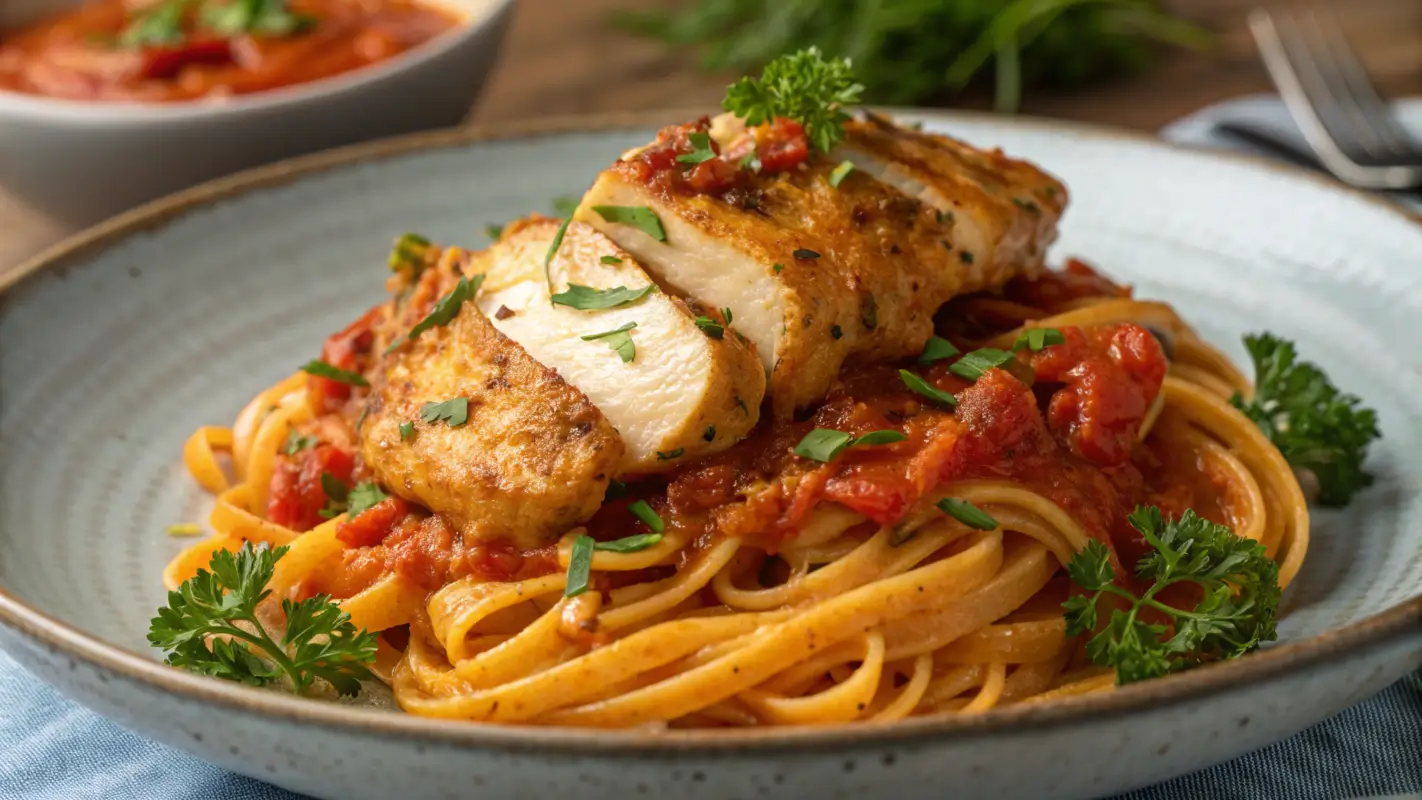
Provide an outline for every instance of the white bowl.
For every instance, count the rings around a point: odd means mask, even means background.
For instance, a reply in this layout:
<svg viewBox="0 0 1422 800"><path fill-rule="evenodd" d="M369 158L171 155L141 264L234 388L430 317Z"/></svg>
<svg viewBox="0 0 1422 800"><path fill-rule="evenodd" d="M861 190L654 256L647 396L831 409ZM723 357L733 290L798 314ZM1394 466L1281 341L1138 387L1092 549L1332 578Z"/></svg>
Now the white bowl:
<svg viewBox="0 0 1422 800"><path fill-rule="evenodd" d="M88 224L145 201L212 178L282 158L385 136L456 125L472 107L492 66L512 12L513 0L428 0L462 17L461 25L426 44L374 66L291 87L219 100L176 103L129 103L73 101L0 91L0 185L36 209L69 224ZM77 0L0 0L0 31L76 6Z"/></svg>

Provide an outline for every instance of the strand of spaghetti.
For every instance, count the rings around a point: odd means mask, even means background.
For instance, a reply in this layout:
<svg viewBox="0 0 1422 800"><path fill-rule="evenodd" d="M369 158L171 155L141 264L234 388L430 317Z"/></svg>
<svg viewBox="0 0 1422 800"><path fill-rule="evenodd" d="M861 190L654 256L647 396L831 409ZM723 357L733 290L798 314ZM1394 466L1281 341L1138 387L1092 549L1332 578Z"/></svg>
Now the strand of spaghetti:
<svg viewBox="0 0 1422 800"><path fill-rule="evenodd" d="M898 660L933 651L964 635L1002 618L1019 607L1044 587L1058 569L1055 560L1039 543L1008 540L1002 566L989 580L963 595L955 604L940 604L913 615L900 617L886 624L884 629L889 660Z"/></svg>
<svg viewBox="0 0 1422 800"><path fill-rule="evenodd" d="M279 603L282 598L295 598L302 584L309 578L326 562L342 552L345 545L335 536L339 526L345 519L347 515L341 514L294 538L286 553L276 564L272 579L269 584L274 602Z"/></svg>
<svg viewBox="0 0 1422 800"><path fill-rule="evenodd" d="M623 606L614 605L599 616L599 628L610 631L630 626L645 618L664 611L678 604L707 585L735 555L740 546L741 540L737 538L729 538L718 543L705 552L687 568L678 572L675 576L660 582L662 588L654 595Z"/></svg>
<svg viewBox="0 0 1422 800"><path fill-rule="evenodd" d="M626 553L594 550L590 568L594 571L633 571L671 562L687 543L690 537L690 531L673 529L668 531L658 543L641 551ZM560 566L566 570L570 563L573 542L577 537L586 533L586 529L580 527L572 530L562 536L557 544L557 556Z"/></svg>
<svg viewBox="0 0 1422 800"><path fill-rule="evenodd" d="M397 572L390 572L369 587L339 603L341 609L350 615L352 624L358 629L377 632L409 623L424 601L426 593L423 589Z"/></svg>
<svg viewBox="0 0 1422 800"><path fill-rule="evenodd" d="M935 503L944 498L953 497L968 501L980 507L991 504L999 504L1028 511L1046 521L1049 526L1065 538L1074 552L1081 551L1092 538L1074 518L1049 499L1015 482L999 480L966 480L944 485L935 490L931 499Z"/></svg>
<svg viewBox="0 0 1422 800"><path fill-rule="evenodd" d="M922 654L914 660L910 679L898 695L872 715L870 719L881 722L892 721L907 717L916 709L927 690L933 674L933 658L928 654ZM882 693L890 687L881 687Z"/></svg>
<svg viewBox="0 0 1422 800"><path fill-rule="evenodd" d="M547 722L554 724L618 727L677 717L759 684L781 670L808 657L818 648L832 644L846 636L949 602L987 581L1002 563L1002 538L999 532L973 532L970 545L964 551L896 577L884 579L817 604L766 632L745 648L656 685L606 701L547 715Z"/></svg>
<svg viewBox="0 0 1422 800"><path fill-rule="evenodd" d="M234 437L233 450L234 473L239 481L246 480L246 471L252 448L252 440L261 421L273 408L280 405L279 401L292 392L301 390L306 384L307 376L303 373L297 372L259 393L239 413L232 428Z"/></svg>
<svg viewBox="0 0 1422 800"><path fill-rule="evenodd" d="M983 663L995 660L1018 664L1049 661L1056 658L1067 643L1065 621L1063 617L1046 620L987 625L963 636L933 653L934 662L941 665Z"/></svg>
<svg viewBox="0 0 1422 800"><path fill-rule="evenodd" d="M409 677L405 670L397 670L395 688L397 700L408 711L431 716L500 722L532 721L549 710L574 704L610 685L674 660L707 645L751 631L761 624L760 614L733 615L674 620L618 640L533 676L456 697L434 698L427 695ZM719 697L697 706L702 707L724 697Z"/></svg>
<svg viewBox="0 0 1422 800"><path fill-rule="evenodd" d="M564 575L553 574L520 582L481 582L472 575L447 585L432 595L427 606L431 627L439 641L444 643L447 658L451 664L457 664L471 655L466 648L466 639L470 631L480 622L500 611L536 598L563 591Z"/></svg>
<svg viewBox="0 0 1422 800"><path fill-rule="evenodd" d="M778 695L791 696L803 694L813 684L834 668L863 657L865 642L861 637L842 641L820 651L808 659L784 670L756 688ZM746 641L727 643L743 647ZM710 659L705 659L700 663L709 663Z"/></svg>
<svg viewBox="0 0 1422 800"><path fill-rule="evenodd" d="M184 463L190 474L198 484L211 493L217 494L226 490L230 484L227 476L216 460L215 451L231 452L233 444L233 434L231 429L217 426L205 426L197 429L186 441L183 448Z"/></svg>
<svg viewBox="0 0 1422 800"><path fill-rule="evenodd" d="M1001 661L995 661L988 666L982 687L974 699L961 709L960 713L965 715L982 713L994 707L1002 696L1006 678L1006 663Z"/></svg>
<svg viewBox="0 0 1422 800"><path fill-rule="evenodd" d="M1194 423L1219 439L1260 482L1268 509L1268 517L1279 520L1281 532L1264 540L1267 551L1280 562L1279 585L1287 587L1299 570L1307 550L1309 531L1309 514L1305 498L1292 469L1282 455L1252 421L1228 403L1199 386L1167 376L1164 386L1171 407L1180 410Z"/></svg>
<svg viewBox="0 0 1422 800"><path fill-rule="evenodd" d="M1070 662L1073 650L1069 643L1064 642L1057 656L1048 660L1018 665L1008 676L999 702L1000 706L1014 703L1046 691L1061 674L1066 665Z"/></svg>
<svg viewBox="0 0 1422 800"><path fill-rule="evenodd" d="M1253 387L1251 382L1223 352L1192 334L1183 338L1177 344L1172 359L1174 363L1201 371L1216 378L1226 390L1221 395L1225 400L1237 392L1249 400L1253 395Z"/></svg>
<svg viewBox="0 0 1422 800"><path fill-rule="evenodd" d="M1023 332L1030 328L1084 327L1125 322L1135 323L1167 335L1172 339L1171 346L1179 340L1192 335L1191 329L1168 304L1156 301L1146 301L1122 298L1102 301L1091 305L1035 320L1029 324L996 336L989 340L986 346L1003 349L1010 349Z"/></svg>
<svg viewBox="0 0 1422 800"><path fill-rule="evenodd" d="M174 591L184 582L194 577L199 569L207 569L214 553L220 550L236 551L241 549L243 541L219 534L187 546L165 566L162 577L165 588L170 591Z"/></svg>
<svg viewBox="0 0 1422 800"><path fill-rule="evenodd" d="M1268 522L1267 506L1263 492L1253 474L1232 452L1194 429L1186 429L1182 434L1182 439L1196 452L1209 470L1224 478L1219 483L1225 487L1234 518L1232 528L1237 536L1259 541L1264 539Z"/></svg>
<svg viewBox="0 0 1422 800"><path fill-rule="evenodd" d="M1109 671L1103 674L1068 683L1023 699L1023 702L1034 703L1049 700L1097 692L1114 690L1116 686L1116 677L1114 671Z"/></svg>
<svg viewBox="0 0 1422 800"><path fill-rule="evenodd" d="M719 600L731 607L752 610L763 610L797 604L811 599L836 596L879 579L900 574L969 531L966 527L950 520L938 519L921 529L920 535L897 549L891 543L892 529L886 526L848 555L818 570L776 587L761 589L741 589L733 584L733 574L728 570L719 571L712 580L712 588Z"/></svg>
<svg viewBox="0 0 1422 800"><path fill-rule="evenodd" d="M878 690L884 662L884 643L882 634L872 631L856 637L860 645L857 659L860 663L850 676L833 687L824 691L800 697L778 696L758 689L746 689L735 696L763 720L776 724L821 724L850 721L858 718L871 702Z"/></svg>
<svg viewBox="0 0 1422 800"><path fill-rule="evenodd" d="M246 464L246 476L244 483L248 490L249 508L264 509L267 504L267 495L276 466L276 458L291 429L296 425L310 420L313 414L302 393L294 393L284 398L282 402L262 419L253 438Z"/></svg>
<svg viewBox="0 0 1422 800"><path fill-rule="evenodd" d="M1233 396L1236 390L1226 380L1204 368L1194 365L1176 362L1171 364L1169 371L1170 374L1185 381L1199 385L1216 395L1227 399Z"/></svg>
<svg viewBox="0 0 1422 800"><path fill-rule="evenodd" d="M975 664L951 668L934 674L918 705L919 713L931 716L939 716L955 698L972 689L981 685L986 678L987 664ZM957 709L952 709L950 713L957 714Z"/></svg>
<svg viewBox="0 0 1422 800"><path fill-rule="evenodd" d="M216 497L210 517L210 524L214 529L230 537L266 543L274 547L290 544L303 534L288 528L271 522L259 516L251 510L251 501L248 485L244 483L234 486Z"/></svg>

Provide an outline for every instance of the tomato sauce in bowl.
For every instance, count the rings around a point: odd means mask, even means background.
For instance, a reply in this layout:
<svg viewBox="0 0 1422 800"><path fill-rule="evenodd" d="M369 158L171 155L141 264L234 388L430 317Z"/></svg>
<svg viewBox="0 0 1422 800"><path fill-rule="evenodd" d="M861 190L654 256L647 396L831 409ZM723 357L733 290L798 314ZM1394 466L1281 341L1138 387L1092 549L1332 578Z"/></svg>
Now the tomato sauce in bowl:
<svg viewBox="0 0 1422 800"><path fill-rule="evenodd" d="M160 102L190 101L258 92L314 81L377 64L425 43L461 24L452 12L411 0L89 0L80 7L0 35L0 90L73 100Z"/></svg>

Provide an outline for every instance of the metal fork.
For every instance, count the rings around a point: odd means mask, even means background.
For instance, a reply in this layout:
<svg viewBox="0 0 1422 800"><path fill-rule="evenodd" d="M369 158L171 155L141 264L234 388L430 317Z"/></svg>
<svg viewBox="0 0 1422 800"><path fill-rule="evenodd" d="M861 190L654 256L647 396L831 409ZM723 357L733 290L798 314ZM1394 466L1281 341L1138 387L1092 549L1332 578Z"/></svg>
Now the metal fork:
<svg viewBox="0 0 1422 800"><path fill-rule="evenodd" d="M1322 163L1338 178L1356 187L1371 189L1404 189L1422 186L1422 148L1398 123L1371 82L1363 66L1333 19L1324 24L1312 10L1302 14L1256 9L1249 15L1249 24L1264 61L1291 114Z"/></svg>

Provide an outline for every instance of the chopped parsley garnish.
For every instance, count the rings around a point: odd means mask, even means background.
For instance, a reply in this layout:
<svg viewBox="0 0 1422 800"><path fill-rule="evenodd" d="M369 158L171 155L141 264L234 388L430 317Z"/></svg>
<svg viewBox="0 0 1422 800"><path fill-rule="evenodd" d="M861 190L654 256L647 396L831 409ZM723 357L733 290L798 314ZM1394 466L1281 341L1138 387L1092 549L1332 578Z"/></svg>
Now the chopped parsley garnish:
<svg viewBox="0 0 1422 800"><path fill-rule="evenodd" d="M964 250L959 253L960 260L965 264L972 265L975 259L973 252L966 250Z"/></svg>
<svg viewBox="0 0 1422 800"><path fill-rule="evenodd" d="M1024 349L1029 349L1034 352L1039 351L1048 346L1065 344L1066 340L1062 332L1054 328L1033 328L1025 331L1017 338L1012 347L1013 351L1020 351Z"/></svg>
<svg viewBox="0 0 1422 800"><path fill-rule="evenodd" d="M350 489L344 483L329 472L321 472L320 483L327 500L326 504L318 513L323 519L331 519L346 511Z"/></svg>
<svg viewBox="0 0 1422 800"><path fill-rule="evenodd" d="M1360 398L1337 390L1325 373L1310 362L1298 361L1294 343L1266 334L1246 336L1244 340L1255 368L1256 388L1254 398L1246 403L1238 393L1230 402L1248 416L1277 447L1291 466L1313 473L1318 483L1320 503L1327 506L1344 506L1354 494L1372 484L1373 476L1362 468L1370 443L1380 436L1375 411L1361 406Z"/></svg>
<svg viewBox="0 0 1422 800"><path fill-rule="evenodd" d="M849 59L826 59L815 46L791 54L783 55L767 64L760 78L744 77L729 87L722 106L753 127L782 116L793 119L802 125L810 142L822 152L828 152L844 137L843 127L849 116L843 109L858 102L864 87L855 81Z"/></svg>
<svg viewBox="0 0 1422 800"><path fill-rule="evenodd" d="M354 430L358 432L360 431L369 413L370 409L368 404L362 408L362 409L354 424Z"/></svg>
<svg viewBox="0 0 1422 800"><path fill-rule="evenodd" d="M182 27L185 11L193 0L166 0L136 13L118 36L118 45L129 49L157 46L171 46L181 43L185 37Z"/></svg>
<svg viewBox="0 0 1422 800"><path fill-rule="evenodd" d="M989 369L1003 366L1014 360L1013 352L990 348L981 348L963 355L959 360L948 367L952 373L970 381L976 381Z"/></svg>
<svg viewBox="0 0 1422 800"><path fill-rule="evenodd" d="M743 156L738 163L739 169L748 169L753 173L757 174L761 172L762 168L762 163L756 151L752 150Z"/></svg>
<svg viewBox="0 0 1422 800"><path fill-rule="evenodd" d="M707 428L703 434L703 439L708 442L714 441L716 433L715 425L712 425L707 427Z"/></svg>
<svg viewBox="0 0 1422 800"><path fill-rule="evenodd" d="M638 552L649 548L659 543L663 538L663 534L659 533L638 534L607 542L598 542L594 545L594 549L600 551L620 553Z"/></svg>
<svg viewBox="0 0 1422 800"><path fill-rule="evenodd" d="M591 564L595 542L591 537L584 534L576 536L572 544L565 586L565 597L574 597L586 592L589 587Z"/></svg>
<svg viewBox="0 0 1422 800"><path fill-rule="evenodd" d="M952 497L942 499L936 506L945 513L966 525L977 530L990 531L998 528L998 522L991 516L968 501Z"/></svg>
<svg viewBox="0 0 1422 800"><path fill-rule="evenodd" d="M413 438L415 431L413 422L409 421L405 421L400 423L398 427L400 436L402 440L408 440Z"/></svg>
<svg viewBox="0 0 1422 800"><path fill-rule="evenodd" d="M733 318L734 318L732 310L728 307L725 307L719 310L726 326L733 324Z"/></svg>
<svg viewBox="0 0 1422 800"><path fill-rule="evenodd" d="M623 259L614 256L604 255L599 259L602 264L611 265L615 265L623 263Z"/></svg>
<svg viewBox="0 0 1422 800"><path fill-rule="evenodd" d="M664 533L665 525L661 518L645 500L637 500L628 506L629 511L655 533Z"/></svg>
<svg viewBox="0 0 1422 800"><path fill-rule="evenodd" d="M568 306L580 310L605 309L633 303L656 290L656 284L649 284L638 289L629 289L623 286L602 290L576 284L569 284L567 291L550 296L553 304Z"/></svg>
<svg viewBox="0 0 1422 800"><path fill-rule="evenodd" d="M784 264L776 263L772 267L774 273L778 274L782 272L784 268Z"/></svg>
<svg viewBox="0 0 1422 800"><path fill-rule="evenodd" d="M484 231L487 238L496 241L501 238L504 228L502 225L489 224L485 226Z"/></svg>
<svg viewBox="0 0 1422 800"><path fill-rule="evenodd" d="M549 248L545 256L544 264L545 272L545 279L551 293L552 281L550 270L552 260L561 246L568 228L571 222L571 217L563 220L550 243Z"/></svg>
<svg viewBox="0 0 1422 800"><path fill-rule="evenodd" d="M618 354L623 363L630 363L635 359L636 348L629 332L636 327L636 321L626 323L618 328L609 331L581 336L583 341L604 340L607 345Z"/></svg>
<svg viewBox="0 0 1422 800"><path fill-rule="evenodd" d="M938 210L936 213L937 222L941 224L953 224L955 221L955 216L952 211L944 210Z"/></svg>
<svg viewBox="0 0 1422 800"><path fill-rule="evenodd" d="M425 331L434 327L446 325L456 318L463 304L476 295L486 275L481 273L474 276L472 280L462 276L454 288L437 302L435 308L423 319L412 327L409 333L393 341L385 350L385 354L391 353L405 342L416 338Z"/></svg>
<svg viewBox="0 0 1422 800"><path fill-rule="evenodd" d="M446 422L451 428L461 426L467 422L469 401L467 397L456 397L445 401L428 403L423 404L421 408L421 418L425 423Z"/></svg>
<svg viewBox="0 0 1422 800"><path fill-rule="evenodd" d="M681 457L684 453L684 448L678 448L668 452L656 451L657 461L669 461Z"/></svg>
<svg viewBox="0 0 1422 800"><path fill-rule="evenodd" d="M656 240L665 242L667 238L659 218L651 208L643 206L607 206L593 206L592 210L600 215L606 222L626 225L640 230Z"/></svg>
<svg viewBox="0 0 1422 800"><path fill-rule="evenodd" d="M959 349L946 339L933 335L927 342L923 351L918 358L918 363L927 364L953 357L960 353Z"/></svg>
<svg viewBox="0 0 1422 800"><path fill-rule="evenodd" d="M423 268L428 251L431 244L427 238L414 233L405 233L397 240L387 260L387 264L392 271L397 271L409 269L413 277L417 277Z"/></svg>
<svg viewBox="0 0 1422 800"><path fill-rule="evenodd" d="M1097 630L1099 601L1106 595L1116 596L1107 624L1087 641L1086 652L1095 664L1115 668L1118 685L1157 677L1210 662L1238 657L1277 637L1275 627L1280 594L1277 564L1267 556L1263 544L1236 536L1229 528L1203 519L1188 509L1177 519L1165 520L1159 508L1141 506L1127 518L1151 548L1135 567L1136 585L1147 587L1142 594L1117 586L1108 547L1094 539L1066 565L1069 577L1089 594L1070 597L1064 604L1068 636L1088 635ZM1179 583L1196 583L1197 590L1187 596L1200 598L1193 609L1180 609L1156 599L1163 589ZM1150 622L1140 618L1145 608L1153 612ZM1156 621L1162 615L1170 625Z"/></svg>
<svg viewBox="0 0 1422 800"><path fill-rule="evenodd" d="M831 329L831 334L832 338L837 340L843 338L843 331L840 325L833 325Z"/></svg>
<svg viewBox="0 0 1422 800"><path fill-rule="evenodd" d="M851 447L889 444L905 440L906 436L898 431L888 430L873 431L857 439L847 433L832 429L816 428L805 435L792 451L798 456L824 463L828 463L845 450Z"/></svg>
<svg viewBox="0 0 1422 800"><path fill-rule="evenodd" d="M287 439L282 449L283 453L289 456L294 455L299 452L314 447L320 443L318 438L314 436L303 436L294 428L289 430Z"/></svg>
<svg viewBox="0 0 1422 800"><path fill-rule="evenodd" d="M365 377L358 373L341 369L322 360L313 360L304 365L301 369L308 374L359 387L368 387L369 383Z"/></svg>
<svg viewBox="0 0 1422 800"><path fill-rule="evenodd" d="M202 529L197 523L179 523L170 525L165 528L165 533L170 536L196 536L202 534Z"/></svg>
<svg viewBox="0 0 1422 800"><path fill-rule="evenodd" d="M854 169L854 165L851 161L845 160L835 167L829 176L829 182L832 188L838 188L840 184Z"/></svg>
<svg viewBox="0 0 1422 800"><path fill-rule="evenodd" d="M306 30L315 25L317 20L314 16L291 11L286 0L231 0L222 4L207 2L202 9L202 18L205 26L222 38L230 38L246 34L269 36L289 36Z"/></svg>
<svg viewBox="0 0 1422 800"><path fill-rule="evenodd" d="M221 548L212 554L208 569L200 569L177 589L168 593L167 603L151 621L148 640L152 646L168 652L166 664L209 676L259 686L283 680L294 693L303 694L318 680L326 681L342 695L358 695L361 681L374 679L366 665L375 661L377 634L355 628L348 615L328 595L316 595L299 602L283 599L281 605L287 622L280 642L268 634L256 612L257 606L272 593L267 587L273 576L276 563L289 548L254 548L249 541L236 553Z"/></svg>
<svg viewBox="0 0 1422 800"><path fill-rule="evenodd" d="M873 294L866 294L861 310L861 322L867 329L872 330L876 329L877 325L877 301Z"/></svg>
<svg viewBox="0 0 1422 800"><path fill-rule="evenodd" d="M372 480L356 484L349 492L347 500L348 504L348 519L354 519L362 513L377 504L388 499L389 495L385 493Z"/></svg>
<svg viewBox="0 0 1422 800"><path fill-rule="evenodd" d="M808 249L800 248L793 251L792 256L797 259L812 260L820 258L820 253Z"/></svg>
<svg viewBox="0 0 1422 800"><path fill-rule="evenodd" d="M604 502L617 499L624 497L628 494L628 485L623 481L611 479L605 492Z"/></svg>
<svg viewBox="0 0 1422 800"><path fill-rule="evenodd" d="M719 340L723 338L724 332L724 326L720 323L706 316L697 316L694 321L698 328L704 333L711 338Z"/></svg>
<svg viewBox="0 0 1422 800"><path fill-rule="evenodd" d="M912 391L949 409L956 408L957 404L956 398L951 394L937 388L921 377L907 370L900 370L899 373L904 384Z"/></svg>
<svg viewBox="0 0 1422 800"><path fill-rule="evenodd" d="M694 132L688 135L688 141L694 148L692 152L677 155L675 161L686 164L695 165L715 158L717 154L712 146L710 136L704 132Z"/></svg>

